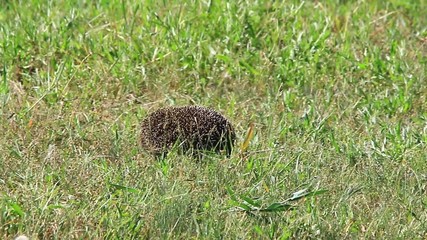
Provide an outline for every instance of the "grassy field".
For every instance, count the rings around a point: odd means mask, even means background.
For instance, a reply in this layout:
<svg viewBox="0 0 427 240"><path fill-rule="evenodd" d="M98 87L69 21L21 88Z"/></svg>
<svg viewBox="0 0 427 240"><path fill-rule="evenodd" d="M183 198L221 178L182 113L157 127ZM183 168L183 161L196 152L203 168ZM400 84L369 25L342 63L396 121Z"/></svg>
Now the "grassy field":
<svg viewBox="0 0 427 240"><path fill-rule="evenodd" d="M427 2L422 0L360 1L187 1L98 1L12 1L0 0L0 239L11 239L22 233L34 239L383 239L427 239ZM163 162L154 159L139 148L140 121L149 113L161 107L189 104L203 105L218 110L234 123L239 139L231 157L212 154L199 161L172 152ZM252 123L255 133L245 152L239 149Z"/></svg>

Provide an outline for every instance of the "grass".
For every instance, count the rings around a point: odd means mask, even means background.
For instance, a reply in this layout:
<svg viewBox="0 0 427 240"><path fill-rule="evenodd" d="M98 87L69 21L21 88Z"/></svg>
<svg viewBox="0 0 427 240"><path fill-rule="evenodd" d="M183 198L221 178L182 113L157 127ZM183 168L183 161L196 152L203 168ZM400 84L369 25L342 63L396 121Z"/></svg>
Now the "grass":
<svg viewBox="0 0 427 240"><path fill-rule="evenodd" d="M132 3L127 1L2 1L0 12L0 209L0 238L9 240L22 233L33 239L133 239L156 238L183 239L305 239L425 239L427 235L427 70L427 6L425 1L277 1L173 1ZM201 163L182 155L172 154L162 161L155 160L139 149L139 122L150 112L161 106L199 104L217 109L234 123L241 145L252 122L255 134L243 154L236 147L230 159L210 154Z"/></svg>

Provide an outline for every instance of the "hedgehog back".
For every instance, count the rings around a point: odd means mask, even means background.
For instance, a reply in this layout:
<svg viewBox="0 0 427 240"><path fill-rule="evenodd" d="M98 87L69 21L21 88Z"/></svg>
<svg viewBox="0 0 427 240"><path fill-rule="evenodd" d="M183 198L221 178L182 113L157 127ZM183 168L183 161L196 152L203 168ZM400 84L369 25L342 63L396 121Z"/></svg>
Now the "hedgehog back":
<svg viewBox="0 0 427 240"><path fill-rule="evenodd" d="M219 113L208 108L197 106L185 106L183 107L172 107L160 109L150 114L142 123L142 140L141 138L142 147L152 153L159 154L163 152L167 152L177 142L184 151L191 149L198 150L213 150L217 152L225 148L229 156L231 149L234 143L235 137L234 129L229 121Z"/></svg>

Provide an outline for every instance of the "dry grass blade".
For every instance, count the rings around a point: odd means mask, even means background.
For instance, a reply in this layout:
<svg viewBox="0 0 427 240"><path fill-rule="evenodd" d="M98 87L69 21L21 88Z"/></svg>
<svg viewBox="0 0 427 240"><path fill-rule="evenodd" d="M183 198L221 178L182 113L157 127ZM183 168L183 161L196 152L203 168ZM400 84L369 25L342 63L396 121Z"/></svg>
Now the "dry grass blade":
<svg viewBox="0 0 427 240"><path fill-rule="evenodd" d="M242 154L244 152L248 149L251 139L252 140L254 136L254 124L252 123L250 123L248 131L245 139L240 148Z"/></svg>

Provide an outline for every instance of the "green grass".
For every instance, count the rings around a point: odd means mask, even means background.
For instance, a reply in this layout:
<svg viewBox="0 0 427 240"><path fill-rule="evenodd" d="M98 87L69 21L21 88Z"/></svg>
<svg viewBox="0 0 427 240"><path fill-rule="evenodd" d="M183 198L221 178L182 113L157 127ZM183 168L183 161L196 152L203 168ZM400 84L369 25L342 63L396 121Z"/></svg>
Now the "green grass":
<svg viewBox="0 0 427 240"><path fill-rule="evenodd" d="M425 1L294 1L267 3L263 1L146 1L142 3L123 1L3 1L0 14L0 239L9 239L23 233L33 239L142 239L147 238L196 239L425 239L427 235L427 77L427 5ZM162 161L156 161L139 148L139 121L160 106L199 104L216 109L233 121L239 137L238 145L244 140L249 124L254 123L255 135L244 155L235 149L230 159L212 154L200 161L172 153Z"/></svg>

